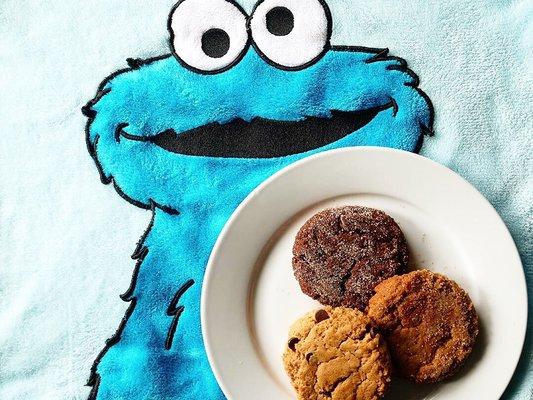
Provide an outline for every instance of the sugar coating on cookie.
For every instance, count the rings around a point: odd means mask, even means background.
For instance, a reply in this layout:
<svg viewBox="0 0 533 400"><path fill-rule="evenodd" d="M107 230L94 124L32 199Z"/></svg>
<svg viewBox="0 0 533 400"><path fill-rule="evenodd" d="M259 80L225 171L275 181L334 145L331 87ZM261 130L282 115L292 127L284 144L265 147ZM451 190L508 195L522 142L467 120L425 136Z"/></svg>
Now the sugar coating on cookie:
<svg viewBox="0 0 533 400"><path fill-rule="evenodd" d="M400 228L392 218L382 211L360 206L346 206L337 208L324 210L311 217L300 229L295 239L292 263L295 275L304 293L325 305L353 307L361 310L365 309L376 285L385 279L405 271L408 263L408 251L406 241Z"/></svg>
<svg viewBox="0 0 533 400"><path fill-rule="evenodd" d="M425 270L421 270L388 279L376 287L376 293L369 302L368 314L386 337L392 359L398 373L418 383L437 382L452 376L464 362L472 350L478 333L478 317L473 304L466 292L453 281L442 275Z"/></svg>
<svg viewBox="0 0 533 400"><path fill-rule="evenodd" d="M391 364L386 345L382 337L372 326L371 320L358 310L341 307L337 308L325 307L324 309L313 311L296 321L290 329L289 336L283 358L284 365L300 400L376 400L382 397L389 387L391 370Z"/></svg>

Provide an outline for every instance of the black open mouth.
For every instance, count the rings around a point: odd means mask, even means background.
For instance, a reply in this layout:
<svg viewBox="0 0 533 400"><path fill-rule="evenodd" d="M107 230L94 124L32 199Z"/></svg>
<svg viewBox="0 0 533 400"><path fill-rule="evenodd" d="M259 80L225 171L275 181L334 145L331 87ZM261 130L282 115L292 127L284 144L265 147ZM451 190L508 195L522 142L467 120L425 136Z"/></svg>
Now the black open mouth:
<svg viewBox="0 0 533 400"><path fill-rule="evenodd" d="M299 121L282 121L266 119L258 117L248 122L241 119L236 119L224 124L216 123L207 124L178 134L172 129L164 131L155 136L145 137L131 135L123 131L126 124L120 125L117 130L117 137L122 136L131 140L148 141L170 152L186 155L215 157L238 158L271 158L306 152L321 147L339 140L368 124L379 112L392 107L396 110L396 103L392 100L386 105L359 111L332 111L330 117L308 117Z"/></svg>

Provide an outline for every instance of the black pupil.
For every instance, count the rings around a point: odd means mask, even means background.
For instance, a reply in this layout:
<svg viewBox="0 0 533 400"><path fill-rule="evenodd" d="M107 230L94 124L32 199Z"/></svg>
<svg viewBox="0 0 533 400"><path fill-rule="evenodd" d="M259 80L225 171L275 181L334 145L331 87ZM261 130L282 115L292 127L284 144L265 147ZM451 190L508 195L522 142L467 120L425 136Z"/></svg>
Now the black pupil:
<svg viewBox="0 0 533 400"><path fill-rule="evenodd" d="M203 34L201 42L202 42L202 49L205 54L210 57L215 58L220 58L224 56L228 51L230 47L230 37L223 29L213 28L208 30Z"/></svg>
<svg viewBox="0 0 533 400"><path fill-rule="evenodd" d="M294 17L291 11L284 7L273 7L266 15L266 27L270 33L276 36L285 36L289 34L294 28Z"/></svg>

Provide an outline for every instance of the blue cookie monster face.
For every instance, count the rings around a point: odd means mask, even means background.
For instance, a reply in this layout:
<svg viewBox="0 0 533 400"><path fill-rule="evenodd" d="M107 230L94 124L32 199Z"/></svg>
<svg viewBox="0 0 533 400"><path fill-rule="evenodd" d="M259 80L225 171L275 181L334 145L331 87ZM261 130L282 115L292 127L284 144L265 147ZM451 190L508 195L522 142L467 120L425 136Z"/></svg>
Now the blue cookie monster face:
<svg viewBox="0 0 533 400"><path fill-rule="evenodd" d="M348 146L373 145L393 147L412 151L422 144L423 133L431 132L432 114L429 99L418 87L418 79L400 58L388 56L386 50L330 45L331 16L323 1L265 0L257 5L250 18L237 5L225 0L210 1L184 0L174 7L169 20L172 54L148 60L129 60L130 68L119 71L103 82L96 96L83 110L88 117L87 142L105 183L113 182L118 191L131 202L145 208L155 205L172 210L204 202L208 198L211 206L230 200L221 198L220 193L246 193L271 174L294 161L321 151Z"/></svg>

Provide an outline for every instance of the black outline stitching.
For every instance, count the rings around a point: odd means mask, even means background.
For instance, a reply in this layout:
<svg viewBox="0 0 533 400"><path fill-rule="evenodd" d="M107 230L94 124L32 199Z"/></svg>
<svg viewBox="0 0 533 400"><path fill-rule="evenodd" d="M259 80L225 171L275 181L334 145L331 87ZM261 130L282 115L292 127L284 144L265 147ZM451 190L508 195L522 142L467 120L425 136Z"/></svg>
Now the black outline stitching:
<svg viewBox="0 0 533 400"><path fill-rule="evenodd" d="M114 136L115 139L118 144L120 141L121 131L130 124L126 123L119 123L115 129Z"/></svg>
<svg viewBox="0 0 533 400"><path fill-rule="evenodd" d="M169 33L169 37L168 41L171 52L175 59L185 68L196 73L204 75L213 75L227 71L239 63L243 58L250 47L251 37L250 33L246 25L247 39L245 45L235 60L226 66L215 70L203 70L195 67L185 62L176 52L174 48L174 42L175 36L171 26L174 13L179 6L179 5L188 0L180 0L172 7L167 20L167 30ZM249 17L240 4L232 0L224 0L239 10L244 16L247 23Z"/></svg>
<svg viewBox="0 0 533 400"><path fill-rule="evenodd" d="M419 123L420 127L423 132L423 136L427 136L432 137L436 135L433 129L434 123L435 113L433 104L431 100L427 94L418 87L413 87L413 89L417 91L420 96L424 98L428 106L430 115L429 116L429 121L427 125Z"/></svg>
<svg viewBox="0 0 533 400"><path fill-rule="evenodd" d="M423 145L424 141L425 134L420 134L418 138L415 146L414 153L420 154L419 153Z"/></svg>
<svg viewBox="0 0 533 400"><path fill-rule="evenodd" d="M370 58L366 60L366 63L369 63L380 60L387 56L389 52L389 49L387 48L367 48L372 51L369 52L375 52L376 54Z"/></svg>
<svg viewBox="0 0 533 400"><path fill-rule="evenodd" d="M155 220L155 208L152 208L152 215L148 226L145 230L137 243L136 247L134 251L131 256L132 259L135 260L141 257L142 250L144 246L144 243L154 224Z"/></svg>
<svg viewBox="0 0 533 400"><path fill-rule="evenodd" d="M140 58L127 58L126 60L127 64L130 68L134 70L139 69L143 64L143 60Z"/></svg>
<svg viewBox="0 0 533 400"><path fill-rule="evenodd" d="M101 379L100 375L96 374L93 380L93 383L90 385L87 382L86 386L91 386L93 386L92 387L87 400L96 400L96 399L98 392Z"/></svg>
<svg viewBox="0 0 533 400"><path fill-rule="evenodd" d="M393 97L389 96L390 102L391 106L392 104L393 112L393 117L396 117L397 113L398 113L399 107L396 101Z"/></svg>
<svg viewBox="0 0 533 400"><path fill-rule="evenodd" d="M322 50L319 54L309 61L301 65L293 67L290 67L274 62L262 51L253 38L253 33L251 27L251 22L254 17L257 8L263 3L269 0L260 0L255 5L247 21L247 29L252 42L252 46L260 57L268 64L278 69L286 71L299 71L305 69L319 61L332 47L330 41L331 41L333 21L331 12L327 3L323 0L318 0L322 6L326 15L327 23L326 41Z"/></svg>
<svg viewBox="0 0 533 400"><path fill-rule="evenodd" d="M98 387L100 383L101 378L96 369L101 360L107 352L111 347L119 342L121 338L121 335L128 320L132 314L136 306L137 300L134 296L131 301L127 309L125 314L120 323L116 331L110 338L105 341L105 345L103 349L99 352L92 365L89 378L85 386L92 386L93 388L89 395L89 399L95 399L98 391Z"/></svg>
<svg viewBox="0 0 533 400"><path fill-rule="evenodd" d="M137 282L138 274L139 276L140 267L145 258L148 253L148 247L142 247L142 249L139 253L139 255L134 267L131 280L130 279L130 284L128 288L124 293L119 295L119 296L123 301L128 302L132 300L132 296Z"/></svg>
<svg viewBox="0 0 533 400"><path fill-rule="evenodd" d="M165 349L170 350L172 346L174 336L180 316L181 316L185 309L184 305L177 306L177 304L185 292L195 283L193 279L189 279L177 291L167 309L166 314L173 317L171 324L169 328L165 342Z"/></svg>
<svg viewBox="0 0 533 400"><path fill-rule="evenodd" d="M168 330L167 335L164 346L166 350L170 350L172 347L174 337L177 326L180 318L186 307L182 306L178 306L174 311L173 309L173 315L172 313L173 318L170 325ZM172 315L166 314L170 316Z"/></svg>

